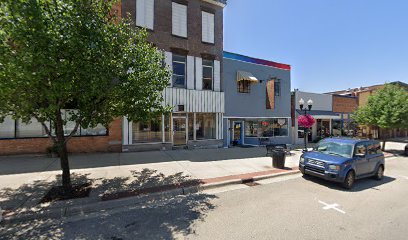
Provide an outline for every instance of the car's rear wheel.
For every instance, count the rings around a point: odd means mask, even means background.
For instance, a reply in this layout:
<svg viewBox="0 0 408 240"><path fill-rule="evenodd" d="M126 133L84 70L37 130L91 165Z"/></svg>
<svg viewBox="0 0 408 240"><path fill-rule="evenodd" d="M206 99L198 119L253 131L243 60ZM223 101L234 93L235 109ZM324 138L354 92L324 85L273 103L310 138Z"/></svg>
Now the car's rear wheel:
<svg viewBox="0 0 408 240"><path fill-rule="evenodd" d="M353 187L355 180L355 175L354 171L349 171L346 176L344 181L342 185L343 185L343 187L347 189L351 189Z"/></svg>
<svg viewBox="0 0 408 240"><path fill-rule="evenodd" d="M382 179L384 175L384 166L382 165L381 164L378 168L374 177L376 180L382 180Z"/></svg>

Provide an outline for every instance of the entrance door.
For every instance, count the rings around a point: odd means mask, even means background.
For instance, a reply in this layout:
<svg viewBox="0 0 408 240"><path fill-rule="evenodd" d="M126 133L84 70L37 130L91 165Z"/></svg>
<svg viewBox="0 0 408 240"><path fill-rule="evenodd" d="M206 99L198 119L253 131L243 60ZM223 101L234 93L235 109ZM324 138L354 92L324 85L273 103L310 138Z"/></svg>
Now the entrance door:
<svg viewBox="0 0 408 240"><path fill-rule="evenodd" d="M242 137L241 139L242 133L242 122L234 122L233 125L233 145L242 145Z"/></svg>
<svg viewBox="0 0 408 240"><path fill-rule="evenodd" d="M186 118L184 117L174 117L173 120L173 141L174 145L186 145L186 141L187 137L186 132L187 134L186 127Z"/></svg>

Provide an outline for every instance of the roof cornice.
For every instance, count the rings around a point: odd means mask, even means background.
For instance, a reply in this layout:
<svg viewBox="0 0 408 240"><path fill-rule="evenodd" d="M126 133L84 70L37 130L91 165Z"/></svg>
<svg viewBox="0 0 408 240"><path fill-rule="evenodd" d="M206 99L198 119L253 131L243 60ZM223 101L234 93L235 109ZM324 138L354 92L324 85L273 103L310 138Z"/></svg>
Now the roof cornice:
<svg viewBox="0 0 408 240"><path fill-rule="evenodd" d="M219 6L223 8L227 5L227 0L201 0L205 2L206 2Z"/></svg>

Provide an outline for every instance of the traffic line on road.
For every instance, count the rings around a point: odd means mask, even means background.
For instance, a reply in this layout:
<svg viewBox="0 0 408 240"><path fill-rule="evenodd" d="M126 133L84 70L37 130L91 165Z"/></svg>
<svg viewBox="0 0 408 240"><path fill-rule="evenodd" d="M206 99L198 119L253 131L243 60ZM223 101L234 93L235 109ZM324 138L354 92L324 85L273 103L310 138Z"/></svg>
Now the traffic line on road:
<svg viewBox="0 0 408 240"><path fill-rule="evenodd" d="M326 203L320 200L319 199L319 203L324 204L322 205L326 205L323 208L323 210L327 210L332 209L337 211L343 214L347 213L346 212L338 208L336 208L340 205L336 203L330 204Z"/></svg>
<svg viewBox="0 0 408 240"><path fill-rule="evenodd" d="M408 180L408 177L406 176L402 176L401 174L399 177L403 178L407 180Z"/></svg>

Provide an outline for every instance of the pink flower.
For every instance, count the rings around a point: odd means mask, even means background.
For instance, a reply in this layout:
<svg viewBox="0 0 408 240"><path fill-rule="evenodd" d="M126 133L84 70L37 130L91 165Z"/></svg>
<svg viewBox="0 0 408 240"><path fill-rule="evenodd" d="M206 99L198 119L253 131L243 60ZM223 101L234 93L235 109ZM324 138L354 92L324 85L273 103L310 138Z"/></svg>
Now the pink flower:
<svg viewBox="0 0 408 240"><path fill-rule="evenodd" d="M304 127L308 128L312 127L315 122L315 120L311 115L307 114L305 115L300 115L298 118L298 124L302 127Z"/></svg>

